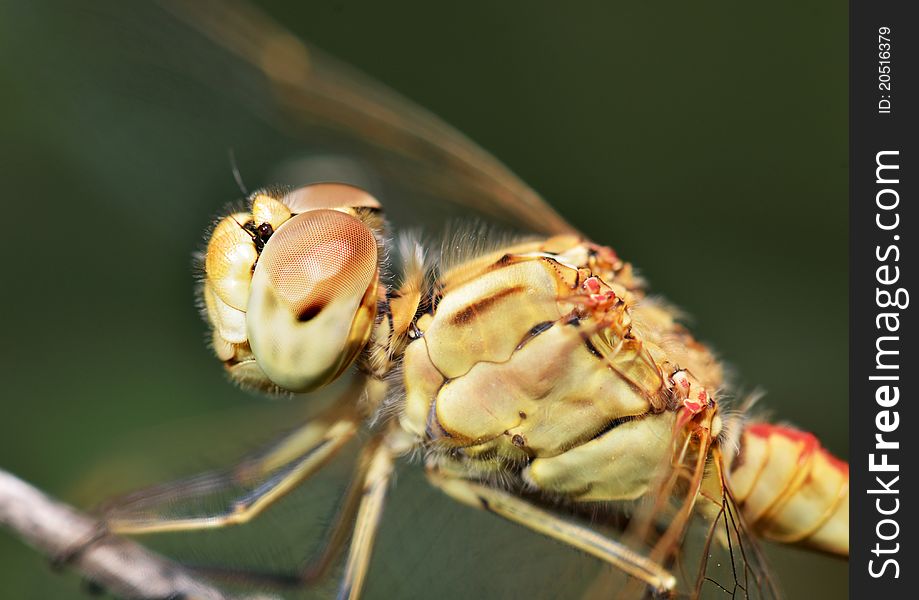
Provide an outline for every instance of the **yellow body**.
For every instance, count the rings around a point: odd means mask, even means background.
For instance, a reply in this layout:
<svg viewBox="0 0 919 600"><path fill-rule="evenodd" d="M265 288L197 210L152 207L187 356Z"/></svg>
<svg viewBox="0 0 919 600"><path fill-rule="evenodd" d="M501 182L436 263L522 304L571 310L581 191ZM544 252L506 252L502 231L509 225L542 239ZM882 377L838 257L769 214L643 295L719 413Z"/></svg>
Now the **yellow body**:
<svg viewBox="0 0 919 600"><path fill-rule="evenodd" d="M404 359L406 398L399 424L407 431L442 448L462 448L470 469L516 471L531 487L581 499L630 499L642 495L668 447L674 413L665 409L667 392L661 370L652 354L664 355L656 344L635 339L627 304L621 300L607 310L596 311L585 306L584 281L593 275L589 249L576 238L555 238L544 243L524 244L459 266L444 275L436 311L417 320L421 337L409 344ZM602 284L599 293L613 292L616 298L633 298L637 292L631 276L616 277L613 265L596 263L592 266L605 273L611 285ZM616 460L597 460L604 455Z"/></svg>

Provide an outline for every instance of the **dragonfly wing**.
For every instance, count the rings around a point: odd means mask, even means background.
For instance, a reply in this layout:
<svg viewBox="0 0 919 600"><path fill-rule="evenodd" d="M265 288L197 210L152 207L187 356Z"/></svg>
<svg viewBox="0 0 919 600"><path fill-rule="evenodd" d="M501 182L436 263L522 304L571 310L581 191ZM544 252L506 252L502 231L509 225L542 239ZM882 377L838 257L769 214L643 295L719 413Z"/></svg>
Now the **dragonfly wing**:
<svg viewBox="0 0 919 600"><path fill-rule="evenodd" d="M207 37L218 47L239 60L227 72L226 93L237 95L288 135L295 136L309 146L319 146L320 155L290 166L281 177L302 185L304 178L348 177L347 161L329 160L339 152L370 165L379 180L364 182L382 199L387 210L396 213L402 221L412 222L412 212L434 216L475 213L524 230L546 234L571 233L575 229L556 213L540 196L488 153L446 123L382 85L304 43L267 16L244 2L181 2L166 0L163 6L191 28Z"/></svg>
<svg viewBox="0 0 919 600"><path fill-rule="evenodd" d="M129 169L150 168L182 158L204 186L208 164L221 163L224 179L230 181L231 169L226 152L234 151L244 181L253 187L338 180L365 187L383 202L387 214L397 227L432 227L456 218L483 219L525 233L556 234L576 231L549 204L491 155L437 117L371 79L304 43L263 13L243 1L163 2L128 7L122 2L102 0L90 8L38 2L5 6L6 23L19 23L22 29L6 28L3 43L10 48L31 47L24 33L52 23L47 35L64 54L51 55L52 45L40 48L21 65L9 65L11 82L27 76L32 88L19 91L13 100L47 111L52 118L36 125L52 134L57 145L82 155L73 159L86 171L93 154L108 153L106 177L113 178L120 163L130 160ZM172 138L172 156L146 157L143 152L163 136ZM186 193L173 199L187 206L200 200L201 192L187 185Z"/></svg>

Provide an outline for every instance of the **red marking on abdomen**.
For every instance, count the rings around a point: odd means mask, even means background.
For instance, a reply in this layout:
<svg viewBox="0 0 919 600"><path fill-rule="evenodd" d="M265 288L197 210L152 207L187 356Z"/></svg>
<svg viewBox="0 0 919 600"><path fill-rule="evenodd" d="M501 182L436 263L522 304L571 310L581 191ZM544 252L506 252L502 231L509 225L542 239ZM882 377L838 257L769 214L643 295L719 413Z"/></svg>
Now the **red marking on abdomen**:
<svg viewBox="0 0 919 600"><path fill-rule="evenodd" d="M750 434L762 438L767 438L772 435L777 435L803 444L804 448L801 453L802 460L814 452L819 452L825 456L830 464L848 477L849 469L848 463L838 458L822 447L818 439L811 433L791 427L760 422L747 425L745 431Z"/></svg>
<svg viewBox="0 0 919 600"><path fill-rule="evenodd" d="M759 437L767 438L771 435L778 435L807 444L818 443L815 436L813 434L790 427L761 422L757 422L747 426L746 431Z"/></svg>
<svg viewBox="0 0 919 600"><path fill-rule="evenodd" d="M848 462L841 459L835 456L825 449L821 447L821 452L826 458L829 463L835 468L842 473L844 473L846 478L850 477L849 476L849 466Z"/></svg>

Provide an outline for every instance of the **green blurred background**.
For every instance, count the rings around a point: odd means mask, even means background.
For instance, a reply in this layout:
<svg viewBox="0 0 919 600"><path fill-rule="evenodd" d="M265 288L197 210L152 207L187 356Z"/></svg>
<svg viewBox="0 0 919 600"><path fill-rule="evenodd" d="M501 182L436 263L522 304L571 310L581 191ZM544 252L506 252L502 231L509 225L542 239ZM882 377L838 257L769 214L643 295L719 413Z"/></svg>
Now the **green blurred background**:
<svg viewBox="0 0 919 600"><path fill-rule="evenodd" d="M733 369L739 389L768 391L762 403L775 417L815 432L834 453L847 458L847 9L845 3L653 3L595 2L562 8L545 3L390 3L265 1L264 8L296 33L427 107L499 157L580 229L636 263L656 291L686 310L699 337L710 343ZM4 343L0 345L0 466L69 501L88 506L110 490L214 466L266 439L293 408L260 400L229 385L203 343L205 331L194 306L191 254L201 245L201 233L224 203L239 197L226 153L232 147L249 186L270 184L272 170L297 152L297 141L268 128L228 91L191 82L156 64L156 51L128 60L118 50L147 19L147 4L4 1L0 6L0 168L6 241L0 316ZM545 573L583 573L556 546L427 492L420 478L408 471L400 477L368 588L369 597L413 596L422 589L456 597L513 597L527 588L507 572L523 562ZM6 533L0 533L0 596L11 598L84 598L76 577L51 574L46 562ZM770 548L773 565L789 597L841 598L847 592L846 563L794 550ZM314 487L313 500L334 502L334 476L348 469L345 461ZM560 588L542 587L543 596L565 596Z"/></svg>

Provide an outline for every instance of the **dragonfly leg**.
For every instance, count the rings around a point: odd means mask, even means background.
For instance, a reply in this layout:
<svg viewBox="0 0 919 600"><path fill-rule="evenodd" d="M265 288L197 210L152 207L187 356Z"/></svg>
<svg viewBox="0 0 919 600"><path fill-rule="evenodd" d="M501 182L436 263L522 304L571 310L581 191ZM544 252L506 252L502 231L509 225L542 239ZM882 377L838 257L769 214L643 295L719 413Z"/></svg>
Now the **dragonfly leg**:
<svg viewBox="0 0 919 600"><path fill-rule="evenodd" d="M431 483L459 502L490 512L594 556L646 583L655 593L668 594L676 587L675 577L656 562L589 528L567 520L506 491L493 487L434 468L428 467L427 477Z"/></svg>
<svg viewBox="0 0 919 600"><path fill-rule="evenodd" d="M110 532L125 534L184 531L217 528L248 522L325 465L357 432L360 420L358 414L338 410L309 422L287 436L263 454L247 459L228 471L207 473L141 490L118 499L104 510L103 520ZM236 494L225 508L216 512L200 509L187 515L174 516L167 511L179 502L200 503L218 493Z"/></svg>
<svg viewBox="0 0 919 600"><path fill-rule="evenodd" d="M381 519L386 495L392 477L394 452L382 439L366 456L367 464L365 476L361 486L361 498L343 578L337 596L338 600L355 600L359 598L368 568L374 543Z"/></svg>
<svg viewBox="0 0 919 600"><path fill-rule="evenodd" d="M308 561L301 570L298 578L300 585L307 585L324 579L347 544L351 536L364 493L365 482L368 472L371 454L376 450L374 443L366 445L357 463L356 471L340 503L332 525L328 532L319 552Z"/></svg>
<svg viewBox="0 0 919 600"><path fill-rule="evenodd" d="M299 573L290 575L195 565L185 565L193 570L209 576L240 582L244 584L265 584L276 587L294 588L311 585L323 578L351 535L351 544L337 598L341 600L355 600L359 598L365 580L374 543L381 519L386 494L393 471L393 460L395 453L383 438L377 437L365 446L359 459L356 474L335 520L330 534L318 556L309 561Z"/></svg>
<svg viewBox="0 0 919 600"><path fill-rule="evenodd" d="M351 537L352 544L339 595L342 598L358 598L365 575L382 510L383 502L392 470L392 453L378 437L370 441L365 445L357 462L355 473L342 500L332 525L317 555L308 560L296 574L285 574L216 566L184 565L189 569L211 577L252 585L265 585L282 588L298 588L312 585L324 579Z"/></svg>

